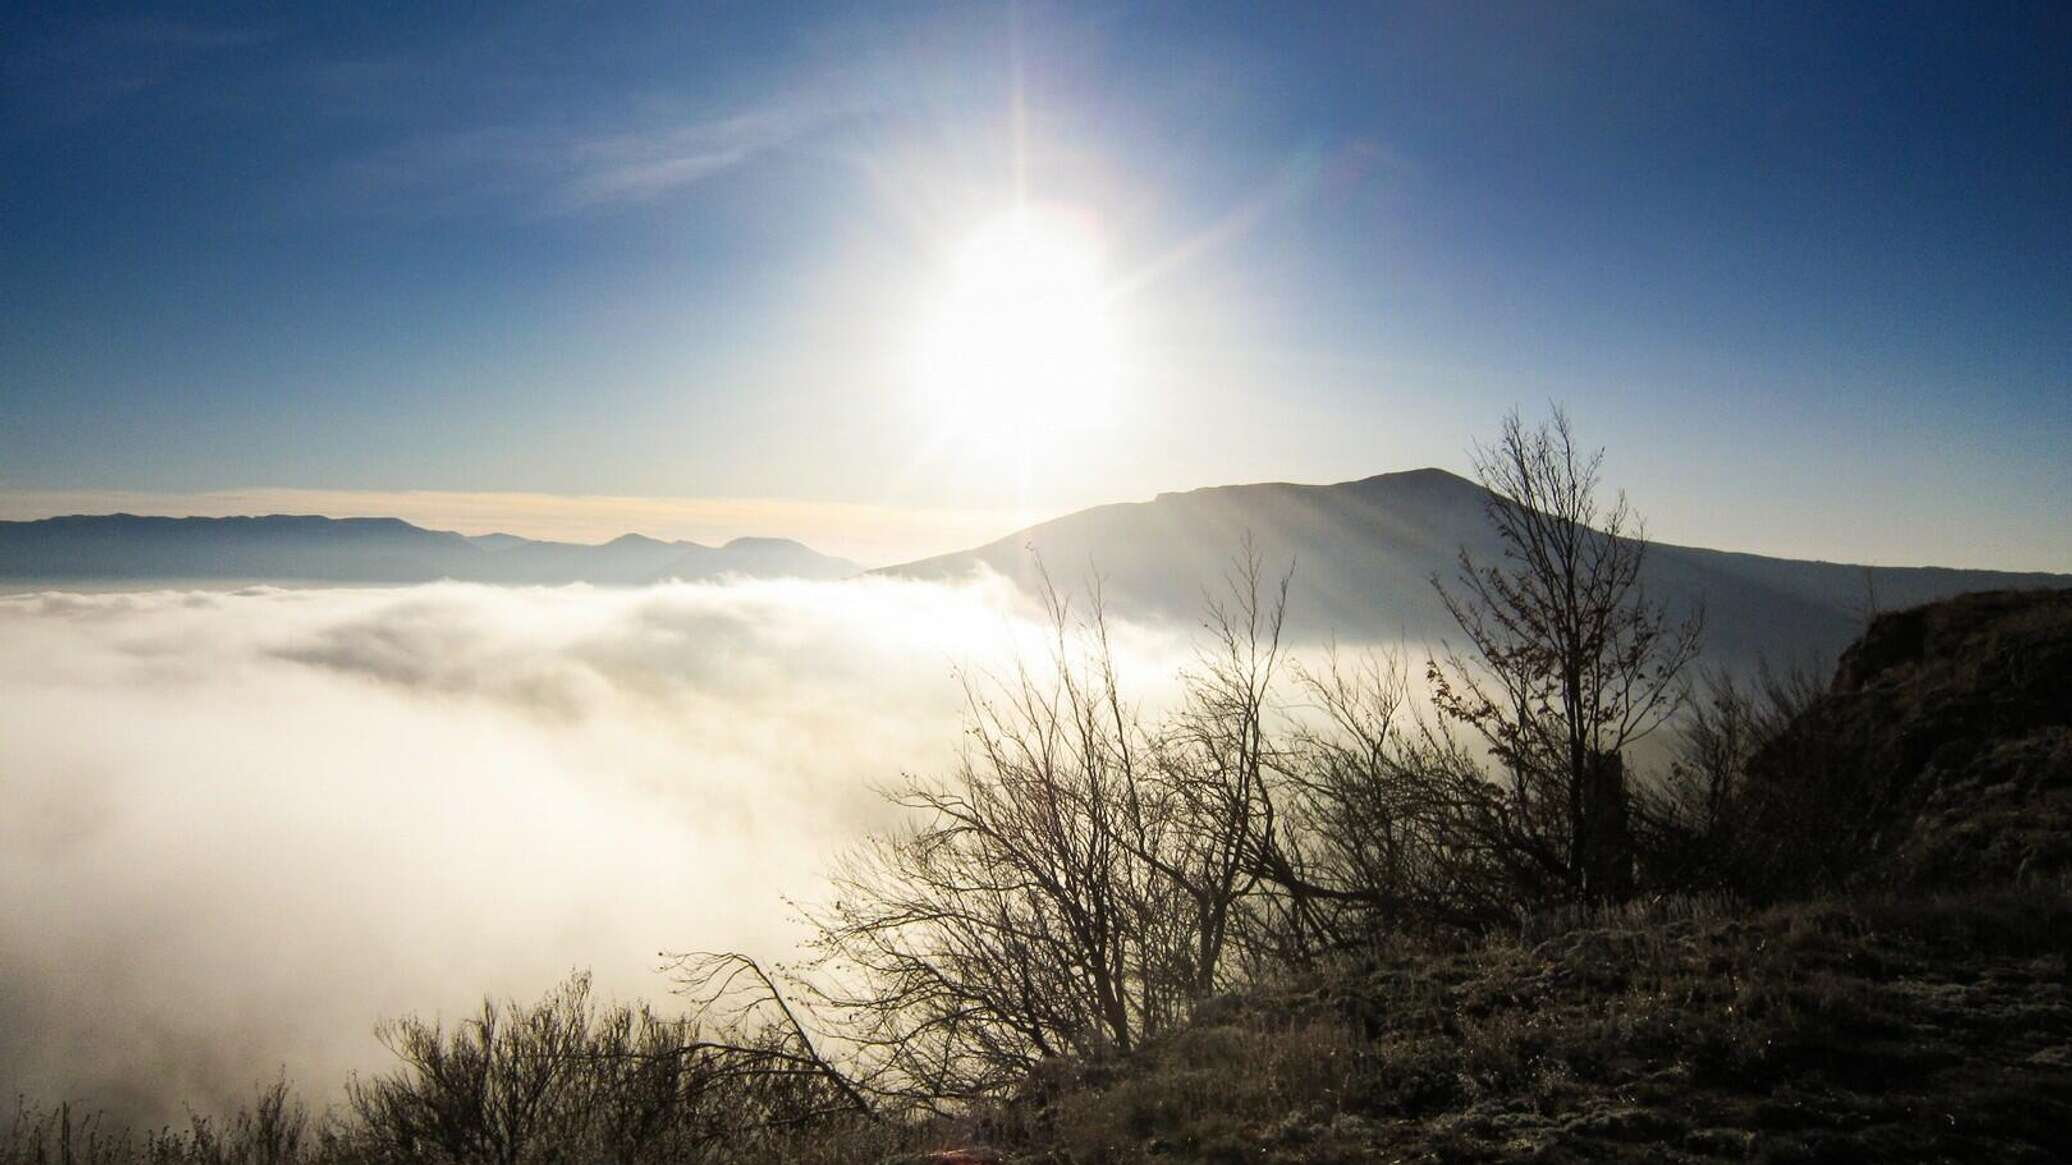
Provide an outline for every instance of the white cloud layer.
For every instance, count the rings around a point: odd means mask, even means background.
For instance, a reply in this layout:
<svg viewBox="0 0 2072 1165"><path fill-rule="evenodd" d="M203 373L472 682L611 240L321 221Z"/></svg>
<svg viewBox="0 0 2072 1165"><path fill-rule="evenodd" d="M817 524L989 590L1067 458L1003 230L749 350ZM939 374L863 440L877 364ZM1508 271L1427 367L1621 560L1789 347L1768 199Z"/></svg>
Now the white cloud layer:
<svg viewBox="0 0 2072 1165"><path fill-rule="evenodd" d="M370 1026L385 1014L463 1010L484 992L532 996L578 965L619 995L659 996L658 950L732 946L782 957L797 939L781 897L814 894L831 853L886 817L871 788L906 769L948 766L958 736L956 666L998 664L1031 629L1028 603L998 580L951 586L871 579L831 584L764 582L619 590L507 589L451 584L401 589L14 595L0 599L0 1040L0 1088L44 1099L73 1098L152 1120L217 1106L284 1068L310 1095L328 1097L349 1071L383 1066ZM1133 676L1169 677L1185 647L1167 634L1124 628L1119 640Z"/></svg>

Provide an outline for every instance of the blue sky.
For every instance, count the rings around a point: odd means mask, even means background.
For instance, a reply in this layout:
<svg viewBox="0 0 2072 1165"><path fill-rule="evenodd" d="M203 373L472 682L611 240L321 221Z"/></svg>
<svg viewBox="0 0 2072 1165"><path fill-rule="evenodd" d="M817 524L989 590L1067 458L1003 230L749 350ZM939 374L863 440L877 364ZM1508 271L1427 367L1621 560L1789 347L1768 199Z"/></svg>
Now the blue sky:
<svg viewBox="0 0 2072 1165"><path fill-rule="evenodd" d="M10 7L0 30L0 507L18 514L119 491L175 511L210 491L279 491L342 512L411 490L435 520L438 496L549 495L784 501L799 533L839 543L841 521L901 513L918 552L933 514L958 532L1176 488L1258 479L1337 480L1432 463L1458 469L1507 408L1563 401L1662 538L1814 558L2072 568L2072 12L2059 5L839 5L701 5ZM1101 421L1031 435L948 431L914 380L912 353L965 238L1027 202L1066 210L1097 239L1121 373Z"/></svg>

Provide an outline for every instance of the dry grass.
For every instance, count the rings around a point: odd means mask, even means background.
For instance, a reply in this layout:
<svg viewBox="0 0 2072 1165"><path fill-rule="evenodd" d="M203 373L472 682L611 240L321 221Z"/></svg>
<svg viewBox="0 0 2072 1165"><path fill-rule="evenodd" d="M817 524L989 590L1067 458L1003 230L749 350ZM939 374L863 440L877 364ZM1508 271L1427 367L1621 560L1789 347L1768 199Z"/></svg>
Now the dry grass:
<svg viewBox="0 0 2072 1165"><path fill-rule="evenodd" d="M2057 1160L2072 1154L2072 1007L2064 990L2072 905L2063 895L2026 892L1961 899L1805 905L1747 915L1722 900L1683 900L1531 920L1519 935L1450 952L1398 953L1208 1005L1194 1026L1125 1063L1053 1064L981 1129L1009 1160L1060 1162L1472 1160Z"/></svg>

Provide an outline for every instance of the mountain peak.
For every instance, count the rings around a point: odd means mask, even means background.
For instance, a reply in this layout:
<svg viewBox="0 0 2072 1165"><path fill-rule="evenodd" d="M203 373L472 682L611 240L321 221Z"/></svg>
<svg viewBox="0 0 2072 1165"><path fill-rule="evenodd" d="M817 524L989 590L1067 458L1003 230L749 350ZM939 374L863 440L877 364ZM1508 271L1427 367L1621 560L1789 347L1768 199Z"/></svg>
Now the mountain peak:
<svg viewBox="0 0 2072 1165"><path fill-rule="evenodd" d="M1428 466L1409 470L1396 471L1373 475L1348 484L1386 483L1399 486L1479 490L1483 488L1472 480L1448 470L1433 466Z"/></svg>
<svg viewBox="0 0 2072 1165"><path fill-rule="evenodd" d="M1168 502L1185 498L1199 498L1279 491L1302 491L1323 492L1348 490L1401 497L1437 498L1474 498L1478 503L1485 490L1478 483L1437 466L1389 472L1327 485L1271 481L1200 487L1194 489L1161 492L1154 497L1154 502Z"/></svg>

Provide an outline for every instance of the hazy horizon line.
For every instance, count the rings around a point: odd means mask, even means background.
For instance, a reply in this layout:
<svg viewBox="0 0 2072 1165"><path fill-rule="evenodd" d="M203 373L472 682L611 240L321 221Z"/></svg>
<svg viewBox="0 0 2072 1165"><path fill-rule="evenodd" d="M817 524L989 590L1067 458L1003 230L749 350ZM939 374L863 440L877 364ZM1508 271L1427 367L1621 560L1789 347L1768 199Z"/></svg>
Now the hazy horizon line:
<svg viewBox="0 0 2072 1165"><path fill-rule="evenodd" d="M52 517L125 514L152 517L225 517L307 515L334 518L397 518L425 528L471 536L503 533L542 541L602 545L629 534L717 546L737 538L787 538L870 570L976 549L1034 525L1097 507L1210 489L1272 484L1330 486L1431 469L1462 476L1442 466L1421 466L1329 482L1304 482L1286 478L1175 487L1149 496L1052 505L950 507L759 497L738 498L419 489L334 489L303 487L244 487L207 490L65 489L0 486L0 521L33 521ZM1935 561L1835 546L1807 546L1790 537L1741 541L1724 531L1662 530L1650 523L1649 540L1660 544L1799 561L1883 568L1922 568L2060 575L2072 574L2072 562Z"/></svg>
<svg viewBox="0 0 2072 1165"><path fill-rule="evenodd" d="M930 507L772 498L717 498L556 494L540 492L247 487L196 491L0 488L0 520L30 521L62 516L127 514L152 517L223 517L309 515L336 518L397 518L425 528L474 536L500 533L546 541L601 545L628 534L718 546L740 537L782 537L871 568L967 549L1068 510Z"/></svg>

